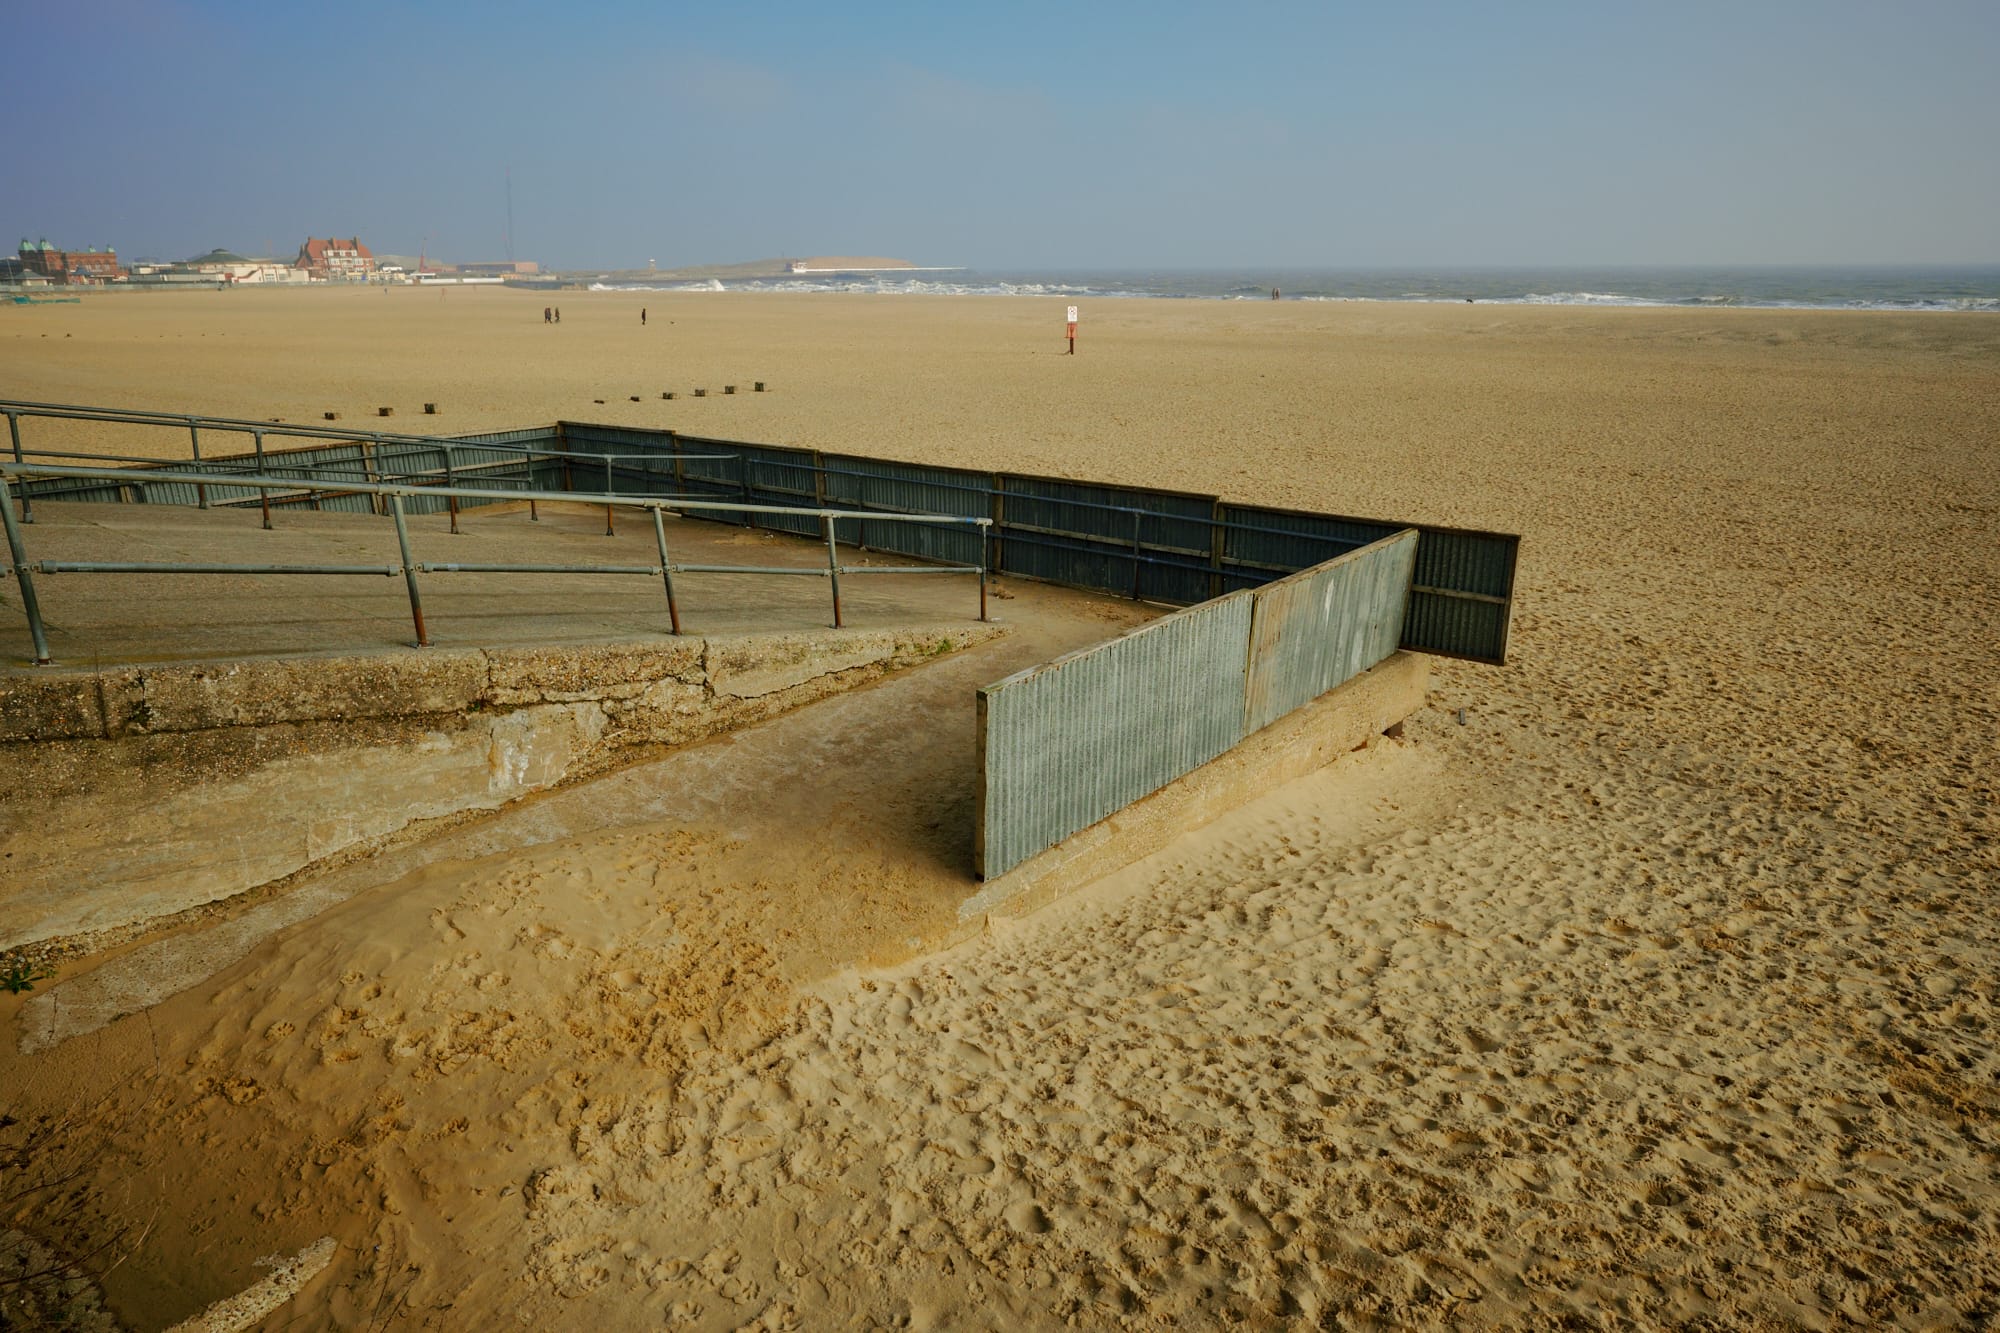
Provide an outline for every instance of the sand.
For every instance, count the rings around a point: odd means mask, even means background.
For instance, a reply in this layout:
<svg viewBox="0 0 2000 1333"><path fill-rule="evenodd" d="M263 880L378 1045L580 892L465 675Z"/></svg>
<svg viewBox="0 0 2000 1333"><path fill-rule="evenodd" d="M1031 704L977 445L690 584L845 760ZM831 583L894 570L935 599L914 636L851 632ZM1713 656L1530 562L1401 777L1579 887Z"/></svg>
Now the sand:
<svg viewBox="0 0 2000 1333"><path fill-rule="evenodd" d="M769 823L638 824L406 869L275 937L204 985L38 1057L15 1054L22 1001L0 995L0 1066L16 1116L68 1113L48 1160L83 1168L65 1242L152 1223L104 1291L130 1327L161 1329L262 1281L256 1262L336 1238L337 1255L266 1327L829 1327L1697 1325L1979 1327L2000 1316L2000 1069L1995 1045L2000 742L2000 323L1977 316L1127 301L1087 306L1076 358L1061 356L1060 300L563 293L564 325L541 325L542 294L461 291L140 294L0 312L9 395L304 420L438 401L451 431L581 418L944 462L1145 481L1245 499L1525 534L1509 667L1438 663L1432 704L1392 740L1283 790L1027 921L896 967L774 965L789 929L870 886L824 848L825 897L757 889ZM718 930L696 892L760 895L760 934ZM771 392L660 402L659 391L760 380Z"/></svg>

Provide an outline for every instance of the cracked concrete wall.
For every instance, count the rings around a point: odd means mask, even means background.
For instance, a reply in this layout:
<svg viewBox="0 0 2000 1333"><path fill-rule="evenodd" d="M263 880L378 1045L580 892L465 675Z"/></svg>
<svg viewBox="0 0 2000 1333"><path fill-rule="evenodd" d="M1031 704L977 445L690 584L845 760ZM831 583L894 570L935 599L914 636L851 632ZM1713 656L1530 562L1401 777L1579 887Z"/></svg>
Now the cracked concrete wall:
<svg viewBox="0 0 2000 1333"><path fill-rule="evenodd" d="M112 937L151 921L255 889L314 865L367 852L420 822L486 810L609 767L627 746L683 744L743 726L990 637L997 627L955 625L897 631L828 631L565 648L439 651L399 655L125 667L99 672L11 672L0 680L0 949L70 935Z"/></svg>

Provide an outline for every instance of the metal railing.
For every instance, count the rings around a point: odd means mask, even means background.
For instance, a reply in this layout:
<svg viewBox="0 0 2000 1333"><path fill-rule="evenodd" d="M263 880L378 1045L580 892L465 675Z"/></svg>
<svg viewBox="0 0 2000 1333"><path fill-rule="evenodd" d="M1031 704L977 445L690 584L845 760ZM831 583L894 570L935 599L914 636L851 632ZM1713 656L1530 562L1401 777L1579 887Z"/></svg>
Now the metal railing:
<svg viewBox="0 0 2000 1333"><path fill-rule="evenodd" d="M833 525L839 520L865 517L871 520L988 528L990 519L915 513L894 514L747 504L679 497L592 495L587 503L650 511L659 563L653 565L415 562L411 553L403 501L418 496L504 501L577 502L573 493L499 490L473 487L340 482L339 491L381 497L394 521L400 558L387 565L281 565L254 563L30 561L14 506L16 487L30 477L109 481L130 484L192 484L265 491L299 484L297 480L261 474L185 473L162 469L81 467L0 460L0 511L39 666L52 662L32 574L109 573L404 576L418 645L430 646L416 575L445 573L646 574L663 581L673 635L682 632L674 574L699 573L826 577L830 580L834 627L844 627L839 579L844 575L965 573L978 575L980 620L987 620L987 565L843 566L839 560ZM670 510L818 517L827 555L825 566L747 566L674 563L669 555L663 515Z"/></svg>
<svg viewBox="0 0 2000 1333"><path fill-rule="evenodd" d="M370 483L384 481L389 463L404 464L414 456L436 454L438 465L414 471L398 468L398 476L438 478L444 487L456 486L461 474L475 474L486 480L531 486L536 461L561 462L567 487L571 467L579 463L602 464L605 494L617 492L616 472L635 473L650 484L667 479L657 465L675 462L742 461L735 453L623 452L538 448L495 441L380 431L364 431L233 418L0 399L0 413L6 416L14 461L21 464L31 459L159 465L158 456L77 453L24 447L21 426L22 419L68 420L105 424L153 426L187 430L190 462L204 473L253 472L280 476L295 471L306 475L288 477L290 488L278 503L305 498L317 508L322 498L358 493L348 486L315 486L313 480L353 476ZM267 438L325 441L374 450L372 461L365 452L353 465L324 459L274 463L266 451ZM203 459L202 431L250 435L251 454ZM455 459L466 453L510 454L519 461L461 463ZM197 508L210 508L207 481L194 482ZM270 528L271 491L258 492L264 527ZM453 532L458 532L458 497L446 496ZM492 476L495 469L525 467L530 477ZM33 522L32 496L22 490L23 521ZM606 505L606 535L615 535L612 506ZM530 519L539 520L538 501L530 499ZM618 468L635 460L645 464L640 469Z"/></svg>
<svg viewBox="0 0 2000 1333"><path fill-rule="evenodd" d="M1274 580L1414 526L1420 538L1402 647L1500 665L1505 659L1520 538L1509 534L1253 505L1216 496L1113 483L902 462L681 434L675 430L559 421L548 426L451 438L0 399L21 461L21 421L41 417L186 430L191 453L199 454L202 430L250 433L256 451L232 461L268 475L359 465L381 483L413 479L408 460L415 451L436 450L446 486L476 474L482 483L559 489L575 496L623 493L735 502L739 510L710 517L812 538L820 509L841 508L840 542L947 563L979 562L997 573L1183 606ZM917 512L992 520L979 538L892 522L870 527L875 516ZM353 510L364 502L290 477L294 487L275 501ZM88 495L74 482L39 481L23 498L100 498L111 489L98 482ZM108 498L187 504L206 500L199 490L186 486L145 494L130 486ZM258 431L321 442L265 454ZM457 499L432 497L411 503L414 514L458 507ZM606 529L612 533L616 507L606 505Z"/></svg>

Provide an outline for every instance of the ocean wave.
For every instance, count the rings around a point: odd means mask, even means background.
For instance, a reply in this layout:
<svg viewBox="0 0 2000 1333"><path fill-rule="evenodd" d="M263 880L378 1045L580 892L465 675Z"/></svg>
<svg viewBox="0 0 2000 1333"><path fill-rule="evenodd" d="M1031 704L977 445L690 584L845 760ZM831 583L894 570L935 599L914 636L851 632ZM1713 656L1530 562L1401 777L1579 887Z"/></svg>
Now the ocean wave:
<svg viewBox="0 0 2000 1333"><path fill-rule="evenodd" d="M1534 285L1536 275L1516 274L1517 287L1499 273L1441 273L1433 284L1422 274L1395 275L1385 279L1324 273L1274 273L1269 281L1248 282L1242 274L1102 273L1055 274L967 273L944 276L904 276L888 273L590 283L589 290L627 292L841 294L896 296L1017 297L1079 301L1116 300L1198 300L1265 301L1273 287L1283 290L1285 300L1324 303L1371 302L1698 309L1781 309L2000 313L2000 295L1932 294L1939 290L1992 288L1992 280L1976 274L1968 280L1949 274L1918 280L1899 292L1879 279L1845 282L1842 274L1813 274L1800 281L1773 280L1760 272L1688 274L1686 285L1647 274L1636 278L1620 271L1618 285L1583 282L1573 287Z"/></svg>

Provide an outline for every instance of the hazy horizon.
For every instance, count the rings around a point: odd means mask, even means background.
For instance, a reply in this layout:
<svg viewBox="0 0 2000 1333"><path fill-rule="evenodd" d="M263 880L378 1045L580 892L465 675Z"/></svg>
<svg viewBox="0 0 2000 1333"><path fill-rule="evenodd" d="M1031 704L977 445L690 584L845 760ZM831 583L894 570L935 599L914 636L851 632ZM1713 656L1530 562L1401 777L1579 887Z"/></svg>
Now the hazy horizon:
<svg viewBox="0 0 2000 1333"><path fill-rule="evenodd" d="M472 261L514 257L569 271L724 265L782 256L867 254L992 271L1524 268L1982 267L2000 263L2000 176L1989 165L2000 127L2000 88L1985 69L2000 40L2000 6L1942 0L1890 10L1862 3L1695 4L1635 15L1564 2L1523 11L1449 4L1397 11L1251 3L1220 16L1172 7L1031 5L988 14L889 4L836 14L783 2L748 13L589 3L554 17L535 6L439 4L414 15L374 2L327 11L311 25L243 0L118 0L95 6L86 31L62 10L27 10L10 18L17 55L0 99L25 164L0 213L13 235L172 260L221 248L289 257L307 235L358 235L376 252Z"/></svg>

